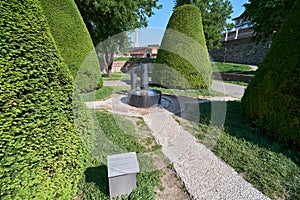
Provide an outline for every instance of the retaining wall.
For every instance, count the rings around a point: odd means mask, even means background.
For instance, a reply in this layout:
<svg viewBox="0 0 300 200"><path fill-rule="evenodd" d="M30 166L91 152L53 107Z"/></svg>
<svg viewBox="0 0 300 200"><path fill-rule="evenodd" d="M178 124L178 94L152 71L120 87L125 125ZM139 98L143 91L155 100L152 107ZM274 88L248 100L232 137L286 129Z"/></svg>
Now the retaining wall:
<svg viewBox="0 0 300 200"><path fill-rule="evenodd" d="M251 38L239 38L241 39L236 39L222 42L222 47L218 50L210 50L209 53L212 60L213 61L223 62L240 63L244 64L257 65L262 62L265 56L268 51L271 44L271 40L264 44L257 45L256 43L251 41Z"/></svg>

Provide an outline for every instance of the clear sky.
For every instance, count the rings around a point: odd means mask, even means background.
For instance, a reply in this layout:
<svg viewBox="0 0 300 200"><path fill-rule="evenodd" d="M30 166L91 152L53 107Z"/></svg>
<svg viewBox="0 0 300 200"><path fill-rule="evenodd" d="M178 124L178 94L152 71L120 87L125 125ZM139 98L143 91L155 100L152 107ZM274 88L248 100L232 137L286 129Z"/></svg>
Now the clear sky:
<svg viewBox="0 0 300 200"><path fill-rule="evenodd" d="M146 46L149 44L159 44L161 41L163 34L168 22L173 10L174 4L174 0L159 0L159 4L163 5L162 9L158 10L156 9L154 10L155 14L148 19L149 23L148 24L148 28L146 29L139 30L139 42L140 46ZM233 13L231 14L231 18L234 18L239 16L244 11L244 7L242 5L248 2L248 0L230 0L233 7ZM134 34L131 34L131 37L134 42Z"/></svg>
<svg viewBox="0 0 300 200"><path fill-rule="evenodd" d="M149 23L148 27L151 28L166 28L168 22L173 10L174 4L174 0L159 0L159 4L163 5L162 9L158 10L156 9L154 10L155 14L155 15L150 17L149 19ZM230 0L233 7L233 12L231 15L232 18L238 17L244 11L244 7L242 5L248 2L248 0Z"/></svg>

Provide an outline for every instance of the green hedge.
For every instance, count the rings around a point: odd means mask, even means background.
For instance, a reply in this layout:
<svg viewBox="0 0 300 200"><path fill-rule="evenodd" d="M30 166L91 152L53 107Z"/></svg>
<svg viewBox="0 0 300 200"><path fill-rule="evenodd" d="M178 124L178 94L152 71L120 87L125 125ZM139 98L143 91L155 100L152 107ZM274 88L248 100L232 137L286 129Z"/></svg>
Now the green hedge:
<svg viewBox="0 0 300 200"><path fill-rule="evenodd" d="M48 28L39 0L28 0L24 1L14 0L0 0L0 44L1 48L0 61L0 167L0 199L69 199L77 192L77 184L82 174L85 151L73 123L71 105L72 107L73 80L55 47L54 41Z"/></svg>
<svg viewBox="0 0 300 200"><path fill-rule="evenodd" d="M101 82L100 67L97 56L95 52L93 44L88 31L77 7L74 0L40 0L42 6L48 23L50 27L51 34L53 35L55 42L60 53L74 78L76 76L80 67L82 68L76 80L79 83L75 85L81 90L85 91L89 91L94 89L98 87L97 83L100 79Z"/></svg>
<svg viewBox="0 0 300 200"><path fill-rule="evenodd" d="M297 0L293 8L273 40L271 47L264 60L261 64L254 78L246 90L242 102L243 110L246 116L253 120L261 128L268 134L277 138L285 143L300 146L300 20L300 1Z"/></svg>
<svg viewBox="0 0 300 200"><path fill-rule="evenodd" d="M53 37L60 53L72 74L75 77L73 101L73 113L75 125L77 130L80 134L84 145L89 151L93 151L95 138L95 125L92 117L93 113L85 105L81 97L80 93L85 92L89 92L97 88L101 88L103 84L100 72L100 68L97 56L95 52L93 44L88 31L77 7L74 0L39 0L41 4Z"/></svg>
<svg viewBox="0 0 300 200"><path fill-rule="evenodd" d="M203 31L201 14L199 8L193 5L184 5L175 9L171 17L162 41L161 47L158 52L157 58L154 67L152 77L153 83L170 88L192 88L196 89L201 88L209 88L212 80L212 71Z"/></svg>

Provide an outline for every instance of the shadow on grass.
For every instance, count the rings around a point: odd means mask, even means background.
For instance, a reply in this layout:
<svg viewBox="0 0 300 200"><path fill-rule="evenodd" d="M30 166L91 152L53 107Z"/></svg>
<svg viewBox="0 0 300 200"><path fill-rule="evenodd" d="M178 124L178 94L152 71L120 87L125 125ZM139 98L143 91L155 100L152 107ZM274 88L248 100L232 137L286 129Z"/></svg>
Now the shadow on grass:
<svg viewBox="0 0 300 200"><path fill-rule="evenodd" d="M300 152L299 150L283 144L279 141L266 135L251 123L251 121L244 117L242 113L241 102L239 101L230 101L226 102L220 101L216 101L212 104L211 102L203 103L196 105L194 103L190 104L186 103L183 108L182 112L174 113L177 116L187 120L202 124L204 124L208 126L211 125L212 119L212 110L219 107L225 108L226 116L225 122L221 126L223 125L224 131L228 134L239 139L244 140L250 143L277 153L281 153L289 158L299 166L300 166ZM213 112L218 112L221 116L225 110L213 110ZM185 102L189 102L188 100Z"/></svg>
<svg viewBox="0 0 300 200"><path fill-rule="evenodd" d="M299 149L292 148L281 143L277 140L268 136L263 133L256 127L251 123L251 121L245 118L242 113L241 102L239 101L228 101L226 105L226 117L224 125L224 129L226 133L239 139L241 139L263 148L268 149L274 152L283 154L294 162L300 167L300 153ZM212 106L211 103L204 103L199 105L199 110L200 114L199 121L200 123L204 123L208 125L211 119L211 110ZM216 103L225 103L223 102L213 102Z"/></svg>
<svg viewBox="0 0 300 200"><path fill-rule="evenodd" d="M99 165L101 166L94 167L90 167L86 169L85 174L85 182L88 183L93 183L99 188L102 193L108 196L109 196L109 187L107 171L107 166L105 165Z"/></svg>

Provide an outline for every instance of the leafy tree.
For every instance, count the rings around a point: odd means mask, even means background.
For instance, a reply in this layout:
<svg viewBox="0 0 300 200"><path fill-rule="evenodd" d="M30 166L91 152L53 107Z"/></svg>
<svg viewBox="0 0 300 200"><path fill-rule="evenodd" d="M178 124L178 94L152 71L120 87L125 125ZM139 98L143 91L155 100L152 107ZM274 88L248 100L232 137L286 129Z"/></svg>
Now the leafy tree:
<svg viewBox="0 0 300 200"><path fill-rule="evenodd" d="M199 8L201 12L202 18L203 28L205 36L207 48L210 49L219 48L221 45L222 32L227 30L231 30L233 26L233 24L231 23L227 23L226 19L230 19L230 15L233 11L232 6L229 0L176 0L175 3L175 8L182 5L187 4L193 4Z"/></svg>
<svg viewBox="0 0 300 200"><path fill-rule="evenodd" d="M249 0L249 3L243 4L246 9L245 13L251 20L253 27L254 35L253 39L258 42L265 42L276 33L283 22L287 16L293 5L296 0Z"/></svg>
<svg viewBox="0 0 300 200"><path fill-rule="evenodd" d="M130 47L130 43L129 38L127 34L127 32L122 32L107 39L101 42L95 47L96 49L102 70L104 69L107 73L108 71L108 76L111 76L111 69L114 56L114 53L117 52L123 52L125 49Z"/></svg>
<svg viewBox="0 0 300 200"><path fill-rule="evenodd" d="M192 88L196 89L205 88L209 88L211 84L212 71L203 31L201 18L201 14L199 8L193 5L184 5L175 9L171 17L162 41L161 47L158 52L156 62L153 69L152 78L153 83L164 87L186 89Z"/></svg>
<svg viewBox="0 0 300 200"><path fill-rule="evenodd" d="M147 17L151 17L154 13L152 9L155 8L159 9L162 7L158 4L158 0L88 0L90 1L82 0L75 0L78 7L91 36L95 46L113 36L123 32L137 28L147 27ZM108 65L112 63L113 57L111 56L118 48L124 44L125 40L121 37L114 42L111 40L114 44L111 43L104 48L100 47L102 49L108 49L111 51L106 53L101 59L104 59L103 64L105 64L105 69L108 69Z"/></svg>

